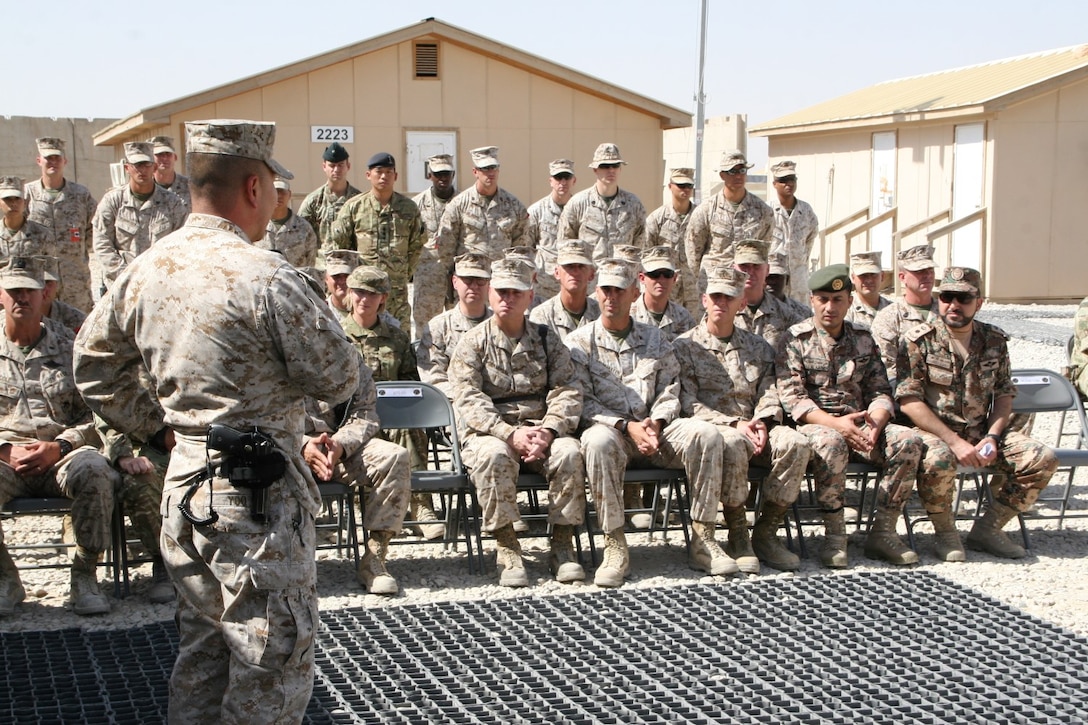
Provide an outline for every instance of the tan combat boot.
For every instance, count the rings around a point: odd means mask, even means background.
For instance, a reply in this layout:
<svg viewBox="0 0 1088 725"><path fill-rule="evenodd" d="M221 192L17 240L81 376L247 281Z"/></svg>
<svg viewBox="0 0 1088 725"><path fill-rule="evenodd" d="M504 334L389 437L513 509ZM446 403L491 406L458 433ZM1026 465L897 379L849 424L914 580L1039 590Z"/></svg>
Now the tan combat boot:
<svg viewBox="0 0 1088 725"><path fill-rule="evenodd" d="M81 547L77 547L72 561L71 572L71 588L69 600L75 613L79 615L109 614L110 610L110 604L106 596L102 594L98 586L96 566L99 552L91 552Z"/></svg>
<svg viewBox="0 0 1088 725"><path fill-rule="evenodd" d="M938 559L947 562L963 562L966 558L964 548L954 522L954 518L951 511L937 513L929 512L928 515L934 527L935 535L935 553Z"/></svg>
<svg viewBox="0 0 1088 725"><path fill-rule="evenodd" d="M896 525L901 513L899 508L878 507L872 526L866 538L864 552L867 557L873 559L882 559L894 565L910 565L918 563L918 556L899 537L896 531Z"/></svg>
<svg viewBox="0 0 1088 725"><path fill-rule="evenodd" d="M704 522L692 521L692 536L689 548L689 561L692 568L718 576L728 575L737 573L740 569L737 562L722 550L715 537L715 524L711 522ZM758 560L756 562L758 570Z"/></svg>
<svg viewBox="0 0 1088 725"><path fill-rule="evenodd" d="M848 564L847 537L845 527L844 511L840 508L837 512L824 512L825 537L820 552L820 559L823 566L829 568L846 568Z"/></svg>
<svg viewBox="0 0 1088 725"><path fill-rule="evenodd" d="M760 561L752 547L748 526L745 506L732 507L724 510L724 515L728 531L728 542L725 550L729 557L734 559L739 570L746 573L758 574L760 570Z"/></svg>
<svg viewBox="0 0 1088 725"><path fill-rule="evenodd" d="M585 580L585 571L577 560L573 545L574 527L569 525L553 525L550 540L551 552L549 560L549 566L557 581L565 583Z"/></svg>
<svg viewBox="0 0 1088 725"><path fill-rule="evenodd" d="M623 527L604 533L605 546L603 562L595 573L594 584L600 587L617 587L621 586L629 570L629 555Z"/></svg>
<svg viewBox="0 0 1088 725"><path fill-rule="evenodd" d="M1024 548L1010 540L1002 530L1005 524L1017 516L1017 511L1008 506L995 501L987 511L984 516L976 521L966 539L967 546L975 550L986 552L998 557L1016 559L1025 557L1027 552Z"/></svg>
<svg viewBox="0 0 1088 725"><path fill-rule="evenodd" d="M398 593L398 583L387 571L385 565L389 542L395 532L380 530L371 531L366 544L366 551L359 564L357 571L357 579L371 594L392 596Z"/></svg>
<svg viewBox="0 0 1088 725"><path fill-rule="evenodd" d="M623 486L624 494L624 507L628 510L645 508L643 497L643 486L640 484L627 484ZM630 522L633 529L640 530L648 530L652 527L653 521L653 516L649 513L642 512L630 514Z"/></svg>
<svg viewBox="0 0 1088 725"><path fill-rule="evenodd" d="M413 526L424 540L431 541L443 537L445 533L445 524L439 520L433 508L433 502L430 494L412 494L410 501L410 509L409 518L413 521L420 522Z"/></svg>
<svg viewBox="0 0 1088 725"><path fill-rule="evenodd" d="M753 549L759 560L764 564L781 571L796 571L800 566L800 558L786 547L777 535L777 531L789 509L785 506L764 502L758 519L753 528L751 539Z"/></svg>
<svg viewBox="0 0 1088 725"><path fill-rule="evenodd" d="M21 582L18 571L5 545L0 544L0 616L8 616L13 614L17 604L25 600L25 590Z"/></svg>
<svg viewBox="0 0 1088 725"><path fill-rule="evenodd" d="M513 587L523 587L528 586L529 582L522 558L522 550L512 525L509 524L498 529L494 533L497 542L496 557L496 563L500 586Z"/></svg>
<svg viewBox="0 0 1088 725"><path fill-rule="evenodd" d="M157 604L173 602L176 597L174 587L168 575L163 561L161 556L156 556L153 560L153 573L151 586L148 593L148 599L150 603Z"/></svg>

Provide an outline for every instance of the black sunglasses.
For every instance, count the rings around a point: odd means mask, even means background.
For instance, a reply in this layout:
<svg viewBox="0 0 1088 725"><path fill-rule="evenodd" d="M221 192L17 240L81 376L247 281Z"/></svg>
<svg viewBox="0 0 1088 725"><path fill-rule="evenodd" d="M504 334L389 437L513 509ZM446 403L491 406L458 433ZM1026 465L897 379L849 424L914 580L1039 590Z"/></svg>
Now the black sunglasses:
<svg viewBox="0 0 1088 725"><path fill-rule="evenodd" d="M939 298L941 302L948 304L955 301L962 305L972 304L977 298L977 296L968 292L958 292L948 291L939 293Z"/></svg>
<svg viewBox="0 0 1088 725"><path fill-rule="evenodd" d="M694 188L694 184L675 184L678 188L685 189L685 190Z"/></svg>
<svg viewBox="0 0 1088 725"><path fill-rule="evenodd" d="M796 183L797 178L794 174L790 176L776 178L775 181L786 184L787 183Z"/></svg>
<svg viewBox="0 0 1088 725"><path fill-rule="evenodd" d="M747 167L742 166L731 169L725 170L724 173L731 175L743 175L747 173Z"/></svg>
<svg viewBox="0 0 1088 725"><path fill-rule="evenodd" d="M656 270L651 272L647 272L645 275L653 279L665 278L666 279L671 279L675 276L675 272L671 270L664 269L660 270Z"/></svg>
<svg viewBox="0 0 1088 725"><path fill-rule="evenodd" d="M603 169L616 169L622 165L618 163L600 163L596 168Z"/></svg>

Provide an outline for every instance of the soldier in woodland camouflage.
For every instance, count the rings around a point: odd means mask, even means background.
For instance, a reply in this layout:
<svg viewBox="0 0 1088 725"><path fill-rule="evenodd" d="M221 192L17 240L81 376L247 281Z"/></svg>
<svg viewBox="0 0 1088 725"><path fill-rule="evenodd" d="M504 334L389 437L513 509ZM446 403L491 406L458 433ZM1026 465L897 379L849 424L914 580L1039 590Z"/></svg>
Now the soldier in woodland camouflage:
<svg viewBox="0 0 1088 725"><path fill-rule="evenodd" d="M319 243L318 267L323 268L325 254L336 248L331 241L332 227L344 203L362 192L348 182L347 175L351 168L350 157L346 149L336 141L324 149L322 156L322 170L328 181L306 196L299 208L298 215L310 223L318 237Z"/></svg>

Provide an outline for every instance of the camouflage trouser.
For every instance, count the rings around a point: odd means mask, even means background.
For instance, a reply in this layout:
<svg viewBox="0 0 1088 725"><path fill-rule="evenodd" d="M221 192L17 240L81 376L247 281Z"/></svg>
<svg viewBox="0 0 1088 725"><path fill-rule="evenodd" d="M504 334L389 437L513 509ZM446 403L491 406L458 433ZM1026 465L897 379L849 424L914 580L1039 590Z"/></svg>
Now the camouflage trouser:
<svg viewBox="0 0 1088 725"><path fill-rule="evenodd" d="M131 523L132 531L152 556L158 556L160 549L159 543L161 530L161 502L165 472L169 462L169 455L144 448L136 454L148 457L155 466L155 470L148 474L134 475L121 472L122 485L121 492L125 514Z"/></svg>
<svg viewBox="0 0 1088 725"><path fill-rule="evenodd" d="M91 274L88 260L84 258L83 244L70 244L62 241L58 246L60 280L59 299L85 312L90 312L93 306L91 291Z"/></svg>
<svg viewBox="0 0 1088 725"><path fill-rule="evenodd" d="M400 531L409 505L410 491L409 452L402 446L374 437L354 453L341 459L333 476L334 481L347 483L359 489L364 513L363 526L368 531Z"/></svg>
<svg viewBox="0 0 1088 725"><path fill-rule="evenodd" d="M412 299L413 339L419 339L430 320L442 313L445 309L449 276L446 269L439 260L431 255L425 247L413 275L412 290Z"/></svg>
<svg viewBox="0 0 1088 725"><path fill-rule="evenodd" d="M1021 512L1029 509L1046 486L1058 465L1057 458L1049 447L1017 432L1009 431L990 469L1003 474L1003 483L994 494L995 500ZM922 467L918 482L919 495L929 513L941 513L950 509L954 491L958 461L950 448L935 435L919 431L923 447ZM980 439L967 438L968 442L976 445Z"/></svg>
<svg viewBox="0 0 1088 725"><path fill-rule="evenodd" d="M623 477L627 467L654 467L684 469L692 501L691 516L695 521L714 521L721 491L723 451L721 437L715 427L707 422L689 418L680 418L667 425L662 432L658 451L652 456L643 456L630 438L611 426L595 424L583 433L581 443L589 485L597 510L598 522L603 531L612 531L624 525Z"/></svg>
<svg viewBox="0 0 1088 725"><path fill-rule="evenodd" d="M179 634L179 651L170 680L168 722L177 724L202 723L301 723L312 692L314 672L314 632L318 621L316 585L314 517L304 509L286 481L280 480L267 489L266 521L256 522L249 516L249 491L232 487L225 479L214 478L214 508L220 519L211 525L195 526L183 517L177 506L188 489L179 486L165 491L163 499L162 555L178 595L176 618ZM208 483L204 482L191 502L193 512L202 517L208 509Z"/></svg>
<svg viewBox="0 0 1088 725"><path fill-rule="evenodd" d="M719 488L715 490L713 484L702 490L691 489L690 494L692 512L698 510L704 517L709 513L711 518L698 518L692 513L694 521L714 521L719 500L724 508L732 508L745 504L748 492L748 461L754 451L754 445L735 428L725 425L716 425L723 444L722 477Z"/></svg>
<svg viewBox="0 0 1088 725"><path fill-rule="evenodd" d="M851 450L843 436L830 427L807 423L797 430L807 437L812 448L811 465L818 501L824 511L831 512L841 509L845 502L846 465L852 460L883 467L883 475L878 485L877 496L878 507L900 508L908 499L914 487L922 451L922 444L916 430L895 424L888 424L872 450L866 453Z"/></svg>
<svg viewBox="0 0 1088 725"><path fill-rule="evenodd" d="M761 454L751 458L750 463L770 470L760 485L764 501L781 506L791 506L797 499L811 455L811 449L808 439L800 432L788 426L778 425L769 431L767 444Z"/></svg>
<svg viewBox="0 0 1088 725"><path fill-rule="evenodd" d="M73 451L63 458L47 473L34 476L19 476L11 466L0 465L0 506L17 497L66 497L72 499L71 514L76 544L90 552L100 552L109 548L115 493L120 479L106 458L88 445ZM3 532L0 528L0 546L3 546Z"/></svg>
<svg viewBox="0 0 1088 725"><path fill-rule="evenodd" d="M549 483L549 504L548 523L555 525L580 525L584 519L586 502L585 491L585 468L577 440L569 437L557 437L551 444L549 455L543 460L525 464L511 446L497 437L485 435L473 435L462 445L462 459L470 474L470 479L476 488L483 519L483 530L494 531L512 524L521 518L517 503L517 478L522 469L542 474Z"/></svg>

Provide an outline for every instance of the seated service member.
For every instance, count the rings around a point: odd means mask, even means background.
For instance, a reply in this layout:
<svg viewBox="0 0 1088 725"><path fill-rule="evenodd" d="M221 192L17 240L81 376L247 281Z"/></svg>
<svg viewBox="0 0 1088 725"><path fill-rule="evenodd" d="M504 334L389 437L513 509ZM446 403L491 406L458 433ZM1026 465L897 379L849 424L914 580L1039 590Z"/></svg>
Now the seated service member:
<svg viewBox="0 0 1088 725"><path fill-rule="evenodd" d="M597 300L589 295L589 285L596 275L596 267L592 257L592 246L580 240L567 240L559 243L553 274L559 283L559 292L531 310L530 323L547 325L563 340L573 331L598 319L601 313Z"/></svg>
<svg viewBox="0 0 1088 725"><path fill-rule="evenodd" d="M720 548L713 535L722 482L722 440L715 427L704 421L680 417L680 368L671 345L659 329L633 320L629 309L639 293L635 265L618 257L601 261L597 292L602 318L567 337L584 397L582 447L590 487L605 537L605 555L594 582L601 587L620 587L630 567L624 528L624 472L628 465L684 469L691 487L693 531L689 554L693 567L717 575L737 573L737 563Z"/></svg>
<svg viewBox="0 0 1088 725"><path fill-rule="evenodd" d="M353 250L346 250L334 249L323 254L326 291L327 295L326 299L335 316L339 319L351 314L352 308L347 281L350 274L361 263L357 252Z"/></svg>
<svg viewBox="0 0 1088 725"><path fill-rule="evenodd" d="M922 444L914 430L890 423L894 413L889 382L872 336L843 320L850 303L852 286L847 265L839 264L822 268L810 275L812 318L791 327L776 363L779 393L784 407L810 441L817 498L824 511L825 539L819 556L824 567L839 568L848 566L847 539L843 514L846 465L852 459L884 466L877 494L877 514L865 543L865 555L899 565L918 563L917 555L903 544L896 534L896 522L915 484Z"/></svg>
<svg viewBox="0 0 1088 725"><path fill-rule="evenodd" d="M1023 558L1027 552L1001 532L1007 522L1030 508L1057 468L1057 459L1050 448L1008 427L1016 388L1011 379L1007 337L999 328L973 319L982 306L980 272L967 267L948 267L939 288L938 318L906 330L898 355L899 380L895 393L902 410L920 430L924 453L917 489L936 531L936 554L943 561L964 561L965 554L953 521L952 501L957 465L992 468L1006 474L999 489L995 482L992 506L976 521L966 540L969 547L1005 558Z"/></svg>
<svg viewBox="0 0 1088 725"><path fill-rule="evenodd" d="M749 275L744 285L746 305L736 314L735 326L763 337L778 353L787 337L787 331L791 326L809 317L767 292L766 279L769 272L768 243L755 239L746 239L735 243L733 261L735 268Z"/></svg>
<svg viewBox="0 0 1088 725"><path fill-rule="evenodd" d="M516 487L519 470L526 469L543 474L549 483L548 523L552 526L550 568L558 582L582 581L586 575L574 556L573 535L585 516L585 470L577 439L573 438L583 406L570 354L557 335L547 327L529 324L524 316L534 293L532 282L535 266L531 261L504 259L493 264L490 297L493 315L463 335L450 361L449 378L460 428L463 432L463 459L479 497L484 529L493 532L497 542L497 566L501 586L521 587L529 584L513 523L520 520Z"/></svg>
<svg viewBox="0 0 1088 725"><path fill-rule="evenodd" d="M791 279L787 256L782 252L773 252L768 255L768 271L765 282L766 290L798 315L804 318L811 316L812 312L807 306L792 297L787 295L787 291L790 287Z"/></svg>
<svg viewBox="0 0 1088 725"><path fill-rule="evenodd" d="M846 316L846 321L851 322L857 327L870 329L877 313L892 304L891 300L881 295L880 291L883 281L883 271L881 263L881 252L877 251L852 253L850 264L851 277L855 290L854 302Z"/></svg>
<svg viewBox="0 0 1088 725"><path fill-rule="evenodd" d="M673 288L678 279L680 266L676 259L676 254L670 247L661 245L648 249L642 253L638 278L643 290L633 305L631 311L632 316L636 321L658 327L670 341L695 326L695 322L691 315L683 305L670 299Z"/></svg>
<svg viewBox="0 0 1088 725"><path fill-rule="evenodd" d="M932 321L937 314L937 301L933 294L936 264L933 260L934 247L927 245L920 245L897 252L898 277L902 286L903 296L876 314L870 327L871 334L879 346L880 354L890 380L897 380L896 364L899 346L905 332L920 323Z"/></svg>
<svg viewBox="0 0 1088 725"><path fill-rule="evenodd" d="M38 262L42 265L44 283L42 316L52 320L69 329L75 333L79 330L87 316L85 312L59 299L58 295L60 288L60 263L56 257L39 257Z"/></svg>
<svg viewBox="0 0 1088 725"><path fill-rule="evenodd" d="M745 274L727 265L707 268L707 292L702 296L707 316L692 330L680 336L672 343L681 368L681 407L683 415L714 423L722 437L724 446L722 497L729 538L727 553L735 559L742 571L758 574L761 562L781 571L795 571L801 562L777 537L778 527L798 496L811 452L806 437L794 429L782 424L783 412L778 397L775 376L775 352L764 339L734 326L734 317L744 302ZM747 473L749 461L769 470L761 485L763 500L750 540L754 556L744 556L741 543L748 540L745 500L748 493Z"/></svg>
<svg viewBox="0 0 1088 725"><path fill-rule="evenodd" d="M448 379L448 367L453 351L463 334L491 316L492 312L487 304L491 274L491 261L485 254L467 253L455 259L455 270L452 276L452 285L458 298L457 305L433 318L424 327L423 334L417 349L417 365L421 380L436 387L452 399L453 395Z"/></svg>

